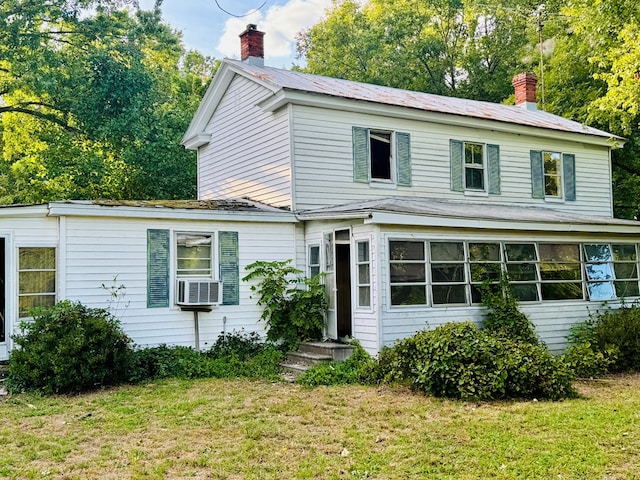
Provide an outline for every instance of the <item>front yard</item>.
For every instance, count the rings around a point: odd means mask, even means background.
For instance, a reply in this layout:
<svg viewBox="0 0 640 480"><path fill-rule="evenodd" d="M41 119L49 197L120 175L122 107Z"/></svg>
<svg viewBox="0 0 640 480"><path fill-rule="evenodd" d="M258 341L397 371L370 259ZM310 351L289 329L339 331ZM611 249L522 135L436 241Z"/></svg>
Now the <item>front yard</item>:
<svg viewBox="0 0 640 480"><path fill-rule="evenodd" d="M582 398L560 402L513 402L473 403L435 399L388 387L331 387L308 390L288 383L216 380L163 381L141 386L129 386L73 397L41 397L17 394L0 401L0 478L129 479L179 478L250 479L428 478L441 479L640 479L640 374L577 384Z"/></svg>

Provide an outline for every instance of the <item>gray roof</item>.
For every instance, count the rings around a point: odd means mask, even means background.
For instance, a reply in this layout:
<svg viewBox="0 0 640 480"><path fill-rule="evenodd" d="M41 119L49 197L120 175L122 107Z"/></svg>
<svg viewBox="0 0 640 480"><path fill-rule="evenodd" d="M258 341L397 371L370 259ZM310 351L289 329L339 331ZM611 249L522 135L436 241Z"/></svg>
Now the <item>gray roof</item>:
<svg viewBox="0 0 640 480"><path fill-rule="evenodd" d="M387 213L439 218L481 221L495 221L511 223L519 222L532 223L587 225L615 225L638 228L640 234L640 222L606 217L586 216L538 206L525 206L490 203L474 202L412 197L391 197L383 199L366 201L297 212L298 219L305 220L346 217L357 218L365 218L370 217L375 213Z"/></svg>
<svg viewBox="0 0 640 480"><path fill-rule="evenodd" d="M409 108L424 111L442 113L541 128L622 140L622 138L568 119L539 110L529 110L523 107L437 95L394 88L274 68L251 65L243 61L225 59L224 62L229 64L234 70L271 87L273 91L284 90L291 90Z"/></svg>

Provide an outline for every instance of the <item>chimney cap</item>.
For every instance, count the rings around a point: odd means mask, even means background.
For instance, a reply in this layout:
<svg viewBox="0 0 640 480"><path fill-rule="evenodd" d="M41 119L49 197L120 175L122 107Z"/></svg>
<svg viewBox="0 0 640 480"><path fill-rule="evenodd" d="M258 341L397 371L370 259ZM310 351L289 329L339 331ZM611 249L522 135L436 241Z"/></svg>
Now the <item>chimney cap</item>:
<svg viewBox="0 0 640 480"><path fill-rule="evenodd" d="M256 66L264 66L264 43L263 38L266 33L257 30L257 24L248 24L245 31L240 34L241 60Z"/></svg>

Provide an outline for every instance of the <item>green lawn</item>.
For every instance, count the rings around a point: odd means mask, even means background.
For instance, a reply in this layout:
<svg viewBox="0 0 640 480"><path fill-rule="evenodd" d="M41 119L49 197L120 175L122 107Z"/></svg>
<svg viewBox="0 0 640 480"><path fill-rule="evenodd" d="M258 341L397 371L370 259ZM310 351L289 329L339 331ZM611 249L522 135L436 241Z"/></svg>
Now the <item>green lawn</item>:
<svg viewBox="0 0 640 480"><path fill-rule="evenodd" d="M434 399L399 389L364 387L334 387L309 390L285 383L216 380L164 381L144 386L126 387L76 397L37 397L17 394L0 401L0 478L129 479L179 478L260 479L424 478L445 479L640 479L640 375L577 384L583 398L561 402L515 402L473 403Z"/></svg>

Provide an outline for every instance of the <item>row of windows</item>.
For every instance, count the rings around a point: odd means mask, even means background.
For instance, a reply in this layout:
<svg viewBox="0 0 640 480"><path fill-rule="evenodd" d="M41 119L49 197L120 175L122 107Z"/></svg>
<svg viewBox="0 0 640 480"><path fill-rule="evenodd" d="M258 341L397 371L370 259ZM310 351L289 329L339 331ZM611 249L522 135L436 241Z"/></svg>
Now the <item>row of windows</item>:
<svg viewBox="0 0 640 480"><path fill-rule="evenodd" d="M577 244L482 242L434 242L410 240L391 240L389 244L389 258L391 305L417 305L476 304L481 302L480 286L485 280L497 281L502 272L507 273L514 295L519 301L530 302L545 300L573 300L586 299L598 301L639 296L638 256L636 244Z"/></svg>
<svg viewBox="0 0 640 480"><path fill-rule="evenodd" d="M366 183L372 182L393 183L404 186L411 186L411 158L410 137L409 133L376 130L353 126L354 181ZM482 192L496 195L500 194L500 150L498 145L454 140L450 140L451 186L452 191ZM575 200L575 156L557 151L544 151L532 150L530 154L532 193L532 198Z"/></svg>

